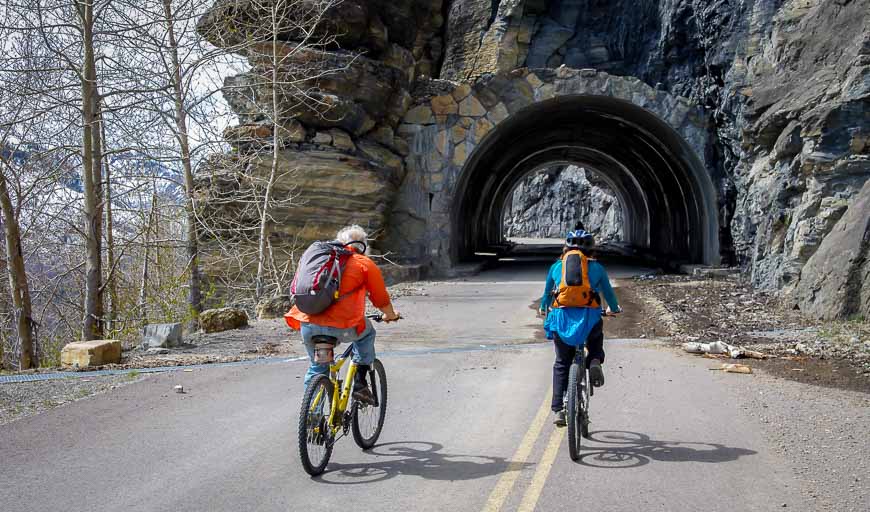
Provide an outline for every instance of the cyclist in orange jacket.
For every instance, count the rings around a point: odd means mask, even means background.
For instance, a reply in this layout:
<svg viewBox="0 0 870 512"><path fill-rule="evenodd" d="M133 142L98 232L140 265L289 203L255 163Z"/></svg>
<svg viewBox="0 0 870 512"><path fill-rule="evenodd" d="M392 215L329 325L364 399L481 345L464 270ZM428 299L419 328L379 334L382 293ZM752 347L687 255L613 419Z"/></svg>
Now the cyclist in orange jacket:
<svg viewBox="0 0 870 512"><path fill-rule="evenodd" d="M381 271L373 261L365 255L367 248L367 234L361 226L353 225L338 231L337 240L354 252L346 264L342 276L339 292L342 298L318 315L307 315L294 306L285 316L285 320L291 328L300 331L310 359L310 366L304 380L305 387L315 374L327 374L329 365L315 363L313 336L322 335L335 337L339 343L353 343L353 361L359 365L354 385L353 398L368 403L373 403L374 399L366 381L368 370L375 358L375 329L365 317L365 302L367 297L384 315L384 322L397 321L401 317L393 308Z"/></svg>

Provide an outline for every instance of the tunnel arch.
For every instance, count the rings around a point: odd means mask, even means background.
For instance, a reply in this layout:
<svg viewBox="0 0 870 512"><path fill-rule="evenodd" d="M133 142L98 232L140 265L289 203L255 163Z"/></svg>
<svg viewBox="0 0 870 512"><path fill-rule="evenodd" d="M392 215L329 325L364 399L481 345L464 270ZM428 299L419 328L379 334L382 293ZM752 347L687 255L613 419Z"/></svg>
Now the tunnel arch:
<svg viewBox="0 0 870 512"><path fill-rule="evenodd" d="M623 239L640 253L675 263L719 263L718 230L718 199L707 164L709 131L703 110L688 100L648 86L636 78L615 76L593 70L560 69L518 70L484 77L473 85L437 82L425 100L410 108L396 132L409 143L405 177L391 214L388 246L419 261L428 261L435 272L449 269L495 247L504 247L503 212L514 185L536 169L553 164L575 164L592 170L607 181L618 197L624 214Z"/></svg>
<svg viewBox="0 0 870 512"><path fill-rule="evenodd" d="M626 101L606 96L570 95L533 104L511 116L490 131L466 162L457 185L453 209L453 261L470 260L476 252L490 250L504 242L502 217L508 195L521 179L543 166L556 163L568 163L592 168L609 182L620 199L626 221L624 241L657 257L688 262L711 262L717 256L714 191L703 165L679 134L655 115Z"/></svg>

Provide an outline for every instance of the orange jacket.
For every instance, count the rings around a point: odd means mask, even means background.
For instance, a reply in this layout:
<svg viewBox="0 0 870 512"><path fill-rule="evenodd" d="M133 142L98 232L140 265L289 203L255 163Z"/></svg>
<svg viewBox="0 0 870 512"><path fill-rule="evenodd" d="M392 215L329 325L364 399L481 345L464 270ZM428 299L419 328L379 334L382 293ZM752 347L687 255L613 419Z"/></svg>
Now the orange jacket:
<svg viewBox="0 0 870 512"><path fill-rule="evenodd" d="M365 299L367 294L375 307L382 308L390 304L390 300L381 271L371 259L361 254L353 254L348 260L342 273L341 284L339 290L340 298L322 313L315 315L308 315L302 312L295 306L283 316L289 327L296 330L301 330L301 323L312 323L318 325L346 329L354 326L360 334L365 330Z"/></svg>

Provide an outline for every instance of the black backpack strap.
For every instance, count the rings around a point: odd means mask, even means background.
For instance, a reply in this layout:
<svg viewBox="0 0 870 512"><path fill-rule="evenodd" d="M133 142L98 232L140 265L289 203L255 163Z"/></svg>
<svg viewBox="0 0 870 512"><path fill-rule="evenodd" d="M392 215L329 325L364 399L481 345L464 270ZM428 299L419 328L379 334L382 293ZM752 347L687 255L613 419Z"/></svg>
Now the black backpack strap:
<svg viewBox="0 0 870 512"><path fill-rule="evenodd" d="M336 252L336 260L339 262L341 271L338 274L338 278L339 290L341 283L341 276L347 263L355 253L352 251L345 249L346 245L341 245L339 249ZM339 296L335 302L337 302L348 296L353 294L365 286L365 282L348 292ZM343 264L341 262L341 256L347 256Z"/></svg>

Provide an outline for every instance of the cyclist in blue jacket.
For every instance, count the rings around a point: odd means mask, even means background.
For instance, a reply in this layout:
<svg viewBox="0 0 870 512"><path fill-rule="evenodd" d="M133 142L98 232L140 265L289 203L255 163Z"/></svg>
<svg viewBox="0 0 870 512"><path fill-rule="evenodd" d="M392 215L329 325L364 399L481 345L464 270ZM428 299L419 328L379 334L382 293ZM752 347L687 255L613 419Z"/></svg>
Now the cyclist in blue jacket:
<svg viewBox="0 0 870 512"><path fill-rule="evenodd" d="M593 235L583 230L567 232L563 256L551 266L547 278L539 313L546 316L544 327L548 339L553 340L556 354L553 370L553 395L551 406L554 413L554 423L559 426L566 425L563 397L567 387L569 370L574 358L575 351L585 343L588 351L587 363L592 385L598 388L604 384L604 374L601 365L604 361L602 309L600 295L602 293L611 312L618 313L622 311L603 265L588 256L594 248L595 244ZM567 286L563 263L569 255L577 255L573 260L582 262L582 269L586 274L577 286ZM575 296L579 294L586 298L579 302L564 299L571 296L572 288Z"/></svg>

